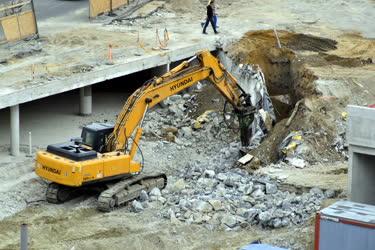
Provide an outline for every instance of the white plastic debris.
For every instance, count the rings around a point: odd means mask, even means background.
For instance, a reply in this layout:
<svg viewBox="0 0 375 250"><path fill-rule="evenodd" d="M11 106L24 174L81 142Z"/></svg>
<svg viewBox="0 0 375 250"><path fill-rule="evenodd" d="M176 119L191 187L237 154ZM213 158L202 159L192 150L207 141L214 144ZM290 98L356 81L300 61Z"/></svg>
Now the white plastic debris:
<svg viewBox="0 0 375 250"><path fill-rule="evenodd" d="M289 163L295 167L300 168L304 168L306 166L306 162L302 159L296 158L286 158L286 159Z"/></svg>

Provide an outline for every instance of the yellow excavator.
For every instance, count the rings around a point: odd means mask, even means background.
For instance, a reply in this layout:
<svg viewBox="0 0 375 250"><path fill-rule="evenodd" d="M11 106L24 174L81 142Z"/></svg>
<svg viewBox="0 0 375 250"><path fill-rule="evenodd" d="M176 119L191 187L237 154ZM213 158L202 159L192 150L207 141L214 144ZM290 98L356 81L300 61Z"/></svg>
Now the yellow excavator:
<svg viewBox="0 0 375 250"><path fill-rule="evenodd" d="M185 61L160 77L155 77L134 92L128 99L117 119L116 124L102 123L93 123L83 127L81 137L64 143L49 145L46 150L37 151L35 172L42 178L50 182L46 194L47 201L53 203L60 203L70 199L77 190L99 189L100 193L98 200L98 209L102 211L109 211L139 196L142 190L148 192L153 188L157 187L161 189L165 187L167 183L166 175L162 173L147 175L142 172L143 165L135 160L135 158L142 133L142 125L147 111L165 99L182 91L192 86L200 81L207 80L213 84L232 106L239 120L241 130L241 141L243 146L247 146L249 139L249 127L254 118L255 108L251 106L250 97L240 86L237 81L209 51L201 51L189 60Z"/></svg>

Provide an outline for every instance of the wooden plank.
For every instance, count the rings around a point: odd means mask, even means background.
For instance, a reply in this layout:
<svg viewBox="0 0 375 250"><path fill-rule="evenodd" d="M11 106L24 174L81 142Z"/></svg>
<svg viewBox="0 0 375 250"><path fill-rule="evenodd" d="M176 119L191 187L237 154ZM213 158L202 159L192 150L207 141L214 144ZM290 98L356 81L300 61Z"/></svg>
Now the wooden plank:
<svg viewBox="0 0 375 250"><path fill-rule="evenodd" d="M7 41L19 40L21 36L20 31L18 27L18 21L16 16L14 16L12 17L1 21L1 24L3 28L5 36Z"/></svg>
<svg viewBox="0 0 375 250"><path fill-rule="evenodd" d="M29 12L19 16L18 19L19 19L20 29L21 38L29 37L37 32L34 15L32 11L29 11Z"/></svg>
<svg viewBox="0 0 375 250"><path fill-rule="evenodd" d="M113 11L115 9L117 9L123 6L127 5L127 0L112 0L112 7Z"/></svg>
<svg viewBox="0 0 375 250"><path fill-rule="evenodd" d="M90 15L91 19L93 17L99 16L98 15L103 13L111 11L110 10L110 0L90 0Z"/></svg>

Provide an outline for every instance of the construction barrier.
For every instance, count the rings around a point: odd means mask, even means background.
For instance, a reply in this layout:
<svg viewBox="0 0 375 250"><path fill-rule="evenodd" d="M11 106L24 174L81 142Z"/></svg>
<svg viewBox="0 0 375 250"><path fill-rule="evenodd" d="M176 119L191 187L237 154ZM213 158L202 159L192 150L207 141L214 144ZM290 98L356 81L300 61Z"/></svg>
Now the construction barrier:
<svg viewBox="0 0 375 250"><path fill-rule="evenodd" d="M126 5L133 1L131 0L90 0L90 6L89 10L90 14L89 14L91 19L92 18L104 13L107 13Z"/></svg>
<svg viewBox="0 0 375 250"><path fill-rule="evenodd" d="M38 34L38 32L35 14L33 2L32 0L14 0L9 2L5 5L0 5L0 41L15 41L23 39Z"/></svg>

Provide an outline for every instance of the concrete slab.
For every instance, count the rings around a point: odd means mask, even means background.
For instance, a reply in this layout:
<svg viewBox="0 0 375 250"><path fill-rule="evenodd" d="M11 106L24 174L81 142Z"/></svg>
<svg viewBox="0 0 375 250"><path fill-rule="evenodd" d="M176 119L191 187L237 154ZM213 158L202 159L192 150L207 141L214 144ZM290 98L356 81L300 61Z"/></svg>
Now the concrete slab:
<svg viewBox="0 0 375 250"><path fill-rule="evenodd" d="M330 163L313 165L302 169L296 168L292 166L284 166L280 168L269 166L257 170L256 173L268 176L273 179L276 179L280 184L280 189L292 192L301 193L306 192L315 187L325 190L331 190L338 194L347 192L347 171L348 167L346 162L337 162L335 163Z"/></svg>
<svg viewBox="0 0 375 250"><path fill-rule="evenodd" d="M68 91L108 80L155 67L163 65L194 56L196 52L205 49L212 51L216 49L215 42L206 42L204 43L199 43L187 46L182 46L152 54L145 55L137 57L136 56L122 60L122 62L114 65L104 65L94 69L93 71L84 73L74 74L67 78L60 79L38 83L39 84L8 85L6 81L0 83L0 109L46 97L52 95Z"/></svg>

